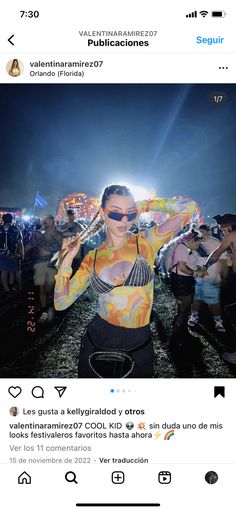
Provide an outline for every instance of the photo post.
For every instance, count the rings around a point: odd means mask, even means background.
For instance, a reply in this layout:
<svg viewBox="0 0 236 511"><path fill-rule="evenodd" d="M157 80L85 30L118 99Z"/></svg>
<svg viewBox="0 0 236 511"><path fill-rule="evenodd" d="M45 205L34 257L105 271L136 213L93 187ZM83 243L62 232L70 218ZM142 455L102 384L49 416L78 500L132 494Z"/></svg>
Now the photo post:
<svg viewBox="0 0 236 511"><path fill-rule="evenodd" d="M65 5L59 5L5 6L0 26L3 37L0 74L1 172L0 201L0 333L1 450L0 467L5 511L13 511L14 505L8 494L13 488L19 511L49 509L144 508L185 511L233 509L235 450L230 441L229 430L234 423L236 360L236 209L235 167L236 155L235 9L228 1L223 10L215 10L215 4L208 2L208 10L196 10L186 2L169 7L155 2L115 2L113 6L106 0L84 4L71 0Z"/></svg>

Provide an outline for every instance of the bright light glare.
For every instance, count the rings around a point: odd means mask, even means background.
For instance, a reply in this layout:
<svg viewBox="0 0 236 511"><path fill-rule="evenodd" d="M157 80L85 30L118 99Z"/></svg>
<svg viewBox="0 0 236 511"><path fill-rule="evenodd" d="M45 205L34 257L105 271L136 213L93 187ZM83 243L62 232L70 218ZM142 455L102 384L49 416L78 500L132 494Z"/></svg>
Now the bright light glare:
<svg viewBox="0 0 236 511"><path fill-rule="evenodd" d="M29 221L30 220L30 216L28 215L23 215L22 218L24 221Z"/></svg>
<svg viewBox="0 0 236 511"><path fill-rule="evenodd" d="M129 188L134 197L135 201L141 200L148 199L152 198L152 193L145 188L141 186L134 185L130 183L123 181L121 181L117 184L128 187Z"/></svg>

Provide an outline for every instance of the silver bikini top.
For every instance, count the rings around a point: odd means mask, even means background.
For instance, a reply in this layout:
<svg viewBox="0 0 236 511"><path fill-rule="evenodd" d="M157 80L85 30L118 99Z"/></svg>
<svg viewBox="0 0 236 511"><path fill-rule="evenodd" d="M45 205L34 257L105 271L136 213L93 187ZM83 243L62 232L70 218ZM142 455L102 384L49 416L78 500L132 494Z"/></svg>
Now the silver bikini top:
<svg viewBox="0 0 236 511"><path fill-rule="evenodd" d="M93 290L98 293L101 294L107 293L118 287L126 286L141 287L145 286L152 281L154 274L148 262L139 252L138 240L138 236L136 236L137 256L134 264L129 274L123 284L115 285L110 284L102 280L96 272L95 267L96 260L97 254L97 248L95 254L93 268L91 272L90 280L90 284Z"/></svg>

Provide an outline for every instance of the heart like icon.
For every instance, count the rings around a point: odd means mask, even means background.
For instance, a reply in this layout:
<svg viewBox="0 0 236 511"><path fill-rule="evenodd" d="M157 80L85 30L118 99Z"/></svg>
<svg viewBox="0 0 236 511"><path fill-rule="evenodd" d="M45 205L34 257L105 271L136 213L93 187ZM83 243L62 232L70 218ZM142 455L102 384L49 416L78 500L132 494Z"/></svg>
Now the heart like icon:
<svg viewBox="0 0 236 511"><path fill-rule="evenodd" d="M22 391L21 387L17 386L16 387L12 386L8 388L8 391L11 396L15 398L19 396L20 395Z"/></svg>

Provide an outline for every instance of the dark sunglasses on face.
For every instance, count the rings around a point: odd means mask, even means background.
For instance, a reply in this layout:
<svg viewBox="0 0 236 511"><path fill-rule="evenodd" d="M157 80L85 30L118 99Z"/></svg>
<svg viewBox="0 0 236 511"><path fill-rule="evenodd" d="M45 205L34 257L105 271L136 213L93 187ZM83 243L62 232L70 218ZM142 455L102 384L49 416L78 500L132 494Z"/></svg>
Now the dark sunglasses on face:
<svg viewBox="0 0 236 511"><path fill-rule="evenodd" d="M127 217L128 221L130 221L134 220L137 216L138 213L136 209L133 213L120 212L117 212L106 209L103 210L107 213L108 218L112 219L113 220L120 221L124 218L122 217Z"/></svg>

